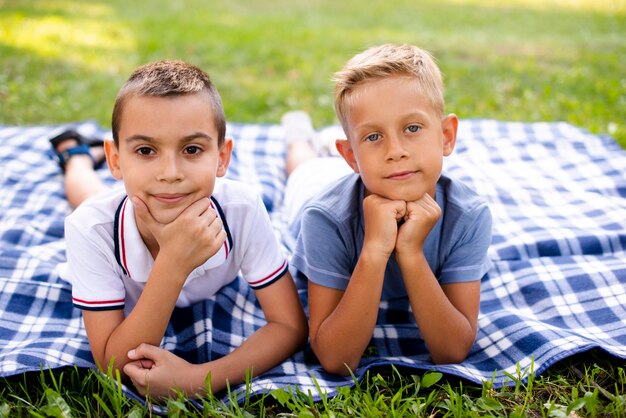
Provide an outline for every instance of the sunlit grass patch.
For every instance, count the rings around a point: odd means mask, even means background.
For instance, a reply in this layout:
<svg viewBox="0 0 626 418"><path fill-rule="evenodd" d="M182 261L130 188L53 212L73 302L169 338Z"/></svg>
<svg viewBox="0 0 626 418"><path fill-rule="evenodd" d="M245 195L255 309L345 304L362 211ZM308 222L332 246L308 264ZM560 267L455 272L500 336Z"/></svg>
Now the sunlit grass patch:
<svg viewBox="0 0 626 418"><path fill-rule="evenodd" d="M137 46L132 33L121 22L115 23L115 12L110 6L89 2L61 2L52 4L40 3L40 13L32 15L23 11L17 11L13 14L1 16L1 34L0 43L6 48L37 57L79 66L92 71L104 71L115 72L119 71L114 58L135 50Z"/></svg>

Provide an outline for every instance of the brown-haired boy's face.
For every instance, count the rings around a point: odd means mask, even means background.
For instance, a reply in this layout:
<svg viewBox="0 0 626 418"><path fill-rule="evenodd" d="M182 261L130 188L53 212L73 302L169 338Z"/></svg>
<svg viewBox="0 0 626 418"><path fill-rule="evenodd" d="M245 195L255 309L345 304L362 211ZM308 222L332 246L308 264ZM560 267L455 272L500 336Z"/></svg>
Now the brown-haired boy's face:
<svg viewBox="0 0 626 418"><path fill-rule="evenodd" d="M198 94L163 97L136 96L129 99L125 106L119 131L119 146L107 146L107 160L114 178L123 179L129 197L137 196L147 205L153 217L160 223L169 223L191 204L212 194L216 177L226 174L233 142L227 140L222 147L218 148L218 132L215 126L210 103L206 97Z"/></svg>
<svg viewBox="0 0 626 418"><path fill-rule="evenodd" d="M347 114L348 141L338 141L340 152L353 169L360 174L368 193L373 193L392 200L415 201L427 193L434 196L435 186L441 174L443 157L451 153L455 143L457 119L454 115L444 118L435 110L426 96L418 91L414 80L403 76L365 82L353 91Z"/></svg>

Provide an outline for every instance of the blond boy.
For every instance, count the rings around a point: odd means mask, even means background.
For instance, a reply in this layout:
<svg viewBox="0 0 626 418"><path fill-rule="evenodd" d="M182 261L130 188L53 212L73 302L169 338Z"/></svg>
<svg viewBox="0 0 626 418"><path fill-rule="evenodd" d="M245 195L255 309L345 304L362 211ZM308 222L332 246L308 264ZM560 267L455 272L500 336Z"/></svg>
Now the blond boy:
<svg viewBox="0 0 626 418"><path fill-rule="evenodd" d="M444 113L443 85L440 71L428 53L414 46L389 44L369 49L351 59L335 77L335 109L347 138L335 141L337 149L354 173L337 181L306 204L295 227L297 242L291 264L298 275L308 279L310 342L323 367L331 373L344 374L356 369L376 326L381 300L408 297L413 317L434 363L457 363L465 359L475 339L480 295L480 281L490 267L487 251L491 238L491 217L488 207L475 193L456 179L442 173L443 157L450 155L455 145L458 122L457 115ZM313 164L301 164L313 173L318 172Z"/></svg>

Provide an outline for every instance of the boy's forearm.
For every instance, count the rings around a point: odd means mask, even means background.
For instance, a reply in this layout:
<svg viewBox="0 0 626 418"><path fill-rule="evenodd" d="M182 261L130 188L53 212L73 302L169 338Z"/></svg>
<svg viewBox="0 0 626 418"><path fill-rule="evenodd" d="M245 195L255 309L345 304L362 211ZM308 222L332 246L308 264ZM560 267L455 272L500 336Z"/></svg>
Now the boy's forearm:
<svg viewBox="0 0 626 418"><path fill-rule="evenodd" d="M387 259L378 254L372 255L363 250L358 261L347 288L333 312L322 321L316 333L310 340L315 353L326 370L336 374L347 375L350 370L354 371L358 365L362 356L370 341L377 320Z"/></svg>
<svg viewBox="0 0 626 418"><path fill-rule="evenodd" d="M398 263L404 280L414 317L426 344L435 363L456 363L461 361L465 358L475 339L476 331L469 320L453 305L444 292L430 268L425 256L421 253L406 256L397 254Z"/></svg>
<svg viewBox="0 0 626 418"><path fill-rule="evenodd" d="M116 328L110 336L107 342L105 352L105 362L115 357L115 367L121 369L129 361L127 357L128 351L143 343L159 346L163 337L187 274L181 272L173 260L169 260L164 257L157 257L145 287L132 311Z"/></svg>

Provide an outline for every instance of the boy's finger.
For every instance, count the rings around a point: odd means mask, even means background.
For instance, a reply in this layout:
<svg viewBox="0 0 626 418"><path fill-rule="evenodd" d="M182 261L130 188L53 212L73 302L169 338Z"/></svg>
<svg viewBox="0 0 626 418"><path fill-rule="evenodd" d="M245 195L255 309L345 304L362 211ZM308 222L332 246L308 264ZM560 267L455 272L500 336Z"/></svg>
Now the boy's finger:
<svg viewBox="0 0 626 418"><path fill-rule="evenodd" d="M123 368L124 373L135 383L141 383L139 381L142 375L145 374L146 369L144 369L141 365L136 362L131 362L126 364Z"/></svg>
<svg viewBox="0 0 626 418"><path fill-rule="evenodd" d="M136 366L129 363L124 368L124 372L132 382L137 391L140 395L145 396L149 382L149 370L144 369Z"/></svg>
<svg viewBox="0 0 626 418"><path fill-rule="evenodd" d="M426 194L424 198L420 199L417 203L425 209L431 211L436 211L439 209L439 205L437 203L430 195Z"/></svg>
<svg viewBox="0 0 626 418"><path fill-rule="evenodd" d="M130 350L128 354L127 354L129 358L141 359L144 361L150 361L157 364L157 358L161 351L160 348L152 345L143 343L133 350Z"/></svg>
<svg viewBox="0 0 626 418"><path fill-rule="evenodd" d="M136 350L132 349L134 350L130 350L127 354L127 357L131 360L130 365L132 363L140 367L147 369L154 367L154 363L151 359L143 358L138 354Z"/></svg>
<svg viewBox="0 0 626 418"><path fill-rule="evenodd" d="M407 212L407 207L406 202L402 201L394 201L388 200L385 204L385 206L390 208L393 212L395 216L396 220L398 220L403 219Z"/></svg>
<svg viewBox="0 0 626 418"><path fill-rule="evenodd" d="M183 212L193 216L202 216L211 206L209 198L203 198L193 203L188 207Z"/></svg>
<svg viewBox="0 0 626 418"><path fill-rule="evenodd" d="M149 359L140 359L138 361L142 368L146 369L150 369L154 367L155 365L154 361L153 361Z"/></svg>
<svg viewBox="0 0 626 418"><path fill-rule="evenodd" d="M224 229L223 228L223 225L221 220L217 215L215 212L205 215L207 216L208 224L207 226L213 230L216 235L220 230Z"/></svg>

